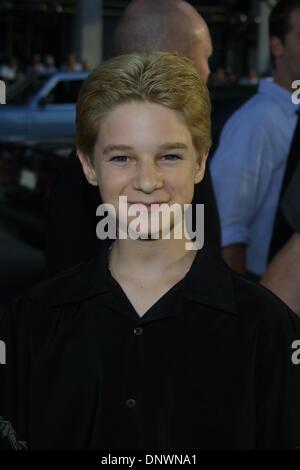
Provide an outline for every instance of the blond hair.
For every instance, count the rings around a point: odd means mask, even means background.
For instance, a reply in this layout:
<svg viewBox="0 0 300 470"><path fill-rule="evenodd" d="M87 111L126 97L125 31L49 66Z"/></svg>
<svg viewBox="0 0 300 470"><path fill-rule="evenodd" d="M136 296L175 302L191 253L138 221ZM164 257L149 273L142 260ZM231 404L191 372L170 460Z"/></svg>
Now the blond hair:
<svg viewBox="0 0 300 470"><path fill-rule="evenodd" d="M130 102L148 102L160 104L174 110L182 112L193 139L193 144L201 156L211 147L211 104L208 89L189 58L166 52L156 52L151 53L122 55L111 59L99 65L84 82L79 93L76 110L76 147L85 157L93 161L93 152L97 139L101 120L118 105Z"/></svg>

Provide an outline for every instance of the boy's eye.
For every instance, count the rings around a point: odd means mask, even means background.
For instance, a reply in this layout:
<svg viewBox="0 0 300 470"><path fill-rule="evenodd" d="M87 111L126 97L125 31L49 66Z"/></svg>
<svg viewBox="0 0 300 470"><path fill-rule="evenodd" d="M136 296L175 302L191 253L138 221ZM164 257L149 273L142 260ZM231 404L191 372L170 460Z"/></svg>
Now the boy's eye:
<svg viewBox="0 0 300 470"><path fill-rule="evenodd" d="M110 162L111 161L119 163L124 163L129 161L129 157L120 155L121 156L115 156L110 158ZM170 154L162 156L162 159L168 161L175 161L181 159L181 156L179 155L173 154Z"/></svg>
<svg viewBox="0 0 300 470"><path fill-rule="evenodd" d="M163 159L165 159L169 161L171 161L181 159L181 156L179 155L171 154L167 154L169 155L165 155L164 154Z"/></svg>
<svg viewBox="0 0 300 470"><path fill-rule="evenodd" d="M128 161L128 157L126 156L115 156L111 158L110 161L121 162L126 162Z"/></svg>

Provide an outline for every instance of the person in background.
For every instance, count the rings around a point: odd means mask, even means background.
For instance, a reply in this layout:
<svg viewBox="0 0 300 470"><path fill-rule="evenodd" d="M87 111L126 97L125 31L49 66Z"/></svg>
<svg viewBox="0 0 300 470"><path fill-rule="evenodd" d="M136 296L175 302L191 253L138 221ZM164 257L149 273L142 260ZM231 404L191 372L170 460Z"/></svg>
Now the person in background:
<svg viewBox="0 0 300 470"><path fill-rule="evenodd" d="M292 179L285 192L281 204L281 209L286 222L293 233L281 250L275 254L262 278L261 283L272 291L277 295L293 310L300 316L300 164L299 162Z"/></svg>
<svg viewBox="0 0 300 470"><path fill-rule="evenodd" d="M242 85L257 85L259 82L259 80L257 72L255 68L250 68L248 71L247 76L241 78L239 82Z"/></svg>
<svg viewBox="0 0 300 470"><path fill-rule="evenodd" d="M215 74L214 79L214 85L219 86L225 85L227 84L227 80L225 70L223 67L218 67Z"/></svg>
<svg viewBox="0 0 300 470"><path fill-rule="evenodd" d="M238 79L236 74L232 68L230 68L227 70L228 84L231 85L236 85L238 83Z"/></svg>
<svg viewBox="0 0 300 470"><path fill-rule="evenodd" d="M135 0L127 6L115 33L115 55L136 52L142 52L158 50L176 52L187 56L193 61L201 77L207 82L210 72L209 59L213 51L210 34L206 23L196 10L187 2L179 0ZM65 163L49 202L46 235L46 254L47 264L51 273L57 272L62 269L76 264L94 255L97 240L95 228L99 220L96 216L96 209L100 202L99 193L87 183L82 173L78 157L74 153L71 158ZM195 200L205 204L205 240L220 250L219 220L209 172L206 172L204 179L197 187L195 194ZM68 173L68 185L65 184L65 173Z"/></svg>
<svg viewBox="0 0 300 470"><path fill-rule="evenodd" d="M62 66L62 70L64 71L73 72L78 72L82 70L82 66L77 60L76 56L74 52L71 52L68 56L67 63Z"/></svg>
<svg viewBox="0 0 300 470"><path fill-rule="evenodd" d="M47 54L45 57L45 69L46 73L53 73L57 72L57 68L55 64L55 60L53 56L54 55Z"/></svg>
<svg viewBox="0 0 300 470"><path fill-rule="evenodd" d="M271 12L269 20L270 40L270 49L275 70L273 80L261 80L257 94L239 109L227 122L222 132L220 142L211 163L211 170L221 221L222 243L224 260L234 269L243 274L247 273L258 280L266 270L273 227L290 146L297 123L297 108L291 100L292 82L300 78L300 60L299 47L300 25L300 0L280 0Z"/></svg>
<svg viewBox="0 0 300 470"><path fill-rule="evenodd" d="M36 53L34 55L33 53L31 65L27 68L27 73L32 74L38 74L43 73L46 71L46 67L45 66L41 61L41 59L40 54Z"/></svg>
<svg viewBox="0 0 300 470"><path fill-rule="evenodd" d="M17 61L14 57L11 57L6 60L0 65L0 78L9 84L15 82L17 79L18 66Z"/></svg>

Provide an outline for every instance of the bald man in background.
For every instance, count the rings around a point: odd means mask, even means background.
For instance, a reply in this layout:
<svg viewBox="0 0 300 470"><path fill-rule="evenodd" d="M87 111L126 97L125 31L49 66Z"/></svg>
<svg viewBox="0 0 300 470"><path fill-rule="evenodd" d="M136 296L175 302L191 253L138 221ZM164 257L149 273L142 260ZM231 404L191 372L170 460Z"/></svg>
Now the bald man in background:
<svg viewBox="0 0 300 470"><path fill-rule="evenodd" d="M126 9L115 32L114 45L114 55L136 52L148 52L157 50L177 53L189 57L194 63L200 75L206 83L210 73L208 61L213 51L210 34L206 22L190 4L181 0L133 0ZM96 208L101 202L98 189L88 184L85 178L78 158L74 152L65 163L49 201L46 232L46 258L49 272L54 273L79 263L93 256L97 243L96 226L100 219L96 217ZM196 185L193 203L203 203L205 207L205 242L215 249L220 250L220 232L219 219L209 171L207 168L205 178L200 184Z"/></svg>
<svg viewBox="0 0 300 470"><path fill-rule="evenodd" d="M175 52L189 57L194 63L201 77L207 82L210 72L208 61L213 52L213 47L208 27L205 21L199 13L188 3L184 1L170 0L135 0L129 4L122 17L115 33L114 44L115 42L115 55L138 52L140 53L158 50L168 52Z"/></svg>

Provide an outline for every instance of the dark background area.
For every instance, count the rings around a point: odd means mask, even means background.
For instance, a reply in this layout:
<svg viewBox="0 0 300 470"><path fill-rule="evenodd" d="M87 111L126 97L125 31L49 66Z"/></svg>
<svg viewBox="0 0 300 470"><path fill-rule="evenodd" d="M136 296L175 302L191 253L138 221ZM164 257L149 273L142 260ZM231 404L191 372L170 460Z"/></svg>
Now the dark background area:
<svg viewBox="0 0 300 470"><path fill-rule="evenodd" d="M72 48L73 38L72 34L75 6L75 0L0 0L0 62L1 54L19 57L24 63L28 62L33 53L44 55L48 53L53 55L61 65ZM259 23L259 0L223 0L203 1L199 0L189 2L199 10L209 24L214 45L214 54L212 58L212 67L224 66L230 62L230 66L234 67L237 73L245 73L251 59L251 55L256 48L257 34ZM103 59L110 57L112 48L111 38L119 18L129 1L123 0L103 0ZM266 0L265 3L273 3Z"/></svg>

